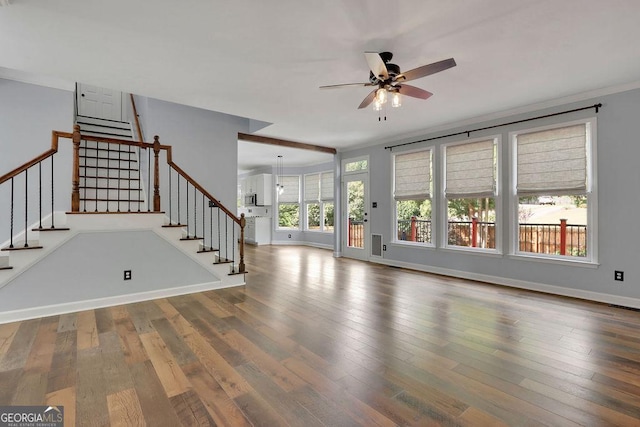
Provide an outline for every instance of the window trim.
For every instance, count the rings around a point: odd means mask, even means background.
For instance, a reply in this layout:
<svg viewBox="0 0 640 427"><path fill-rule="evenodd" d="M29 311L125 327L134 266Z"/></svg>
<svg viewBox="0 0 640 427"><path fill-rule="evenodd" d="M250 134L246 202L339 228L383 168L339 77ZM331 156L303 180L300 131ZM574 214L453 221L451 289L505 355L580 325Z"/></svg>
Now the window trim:
<svg viewBox="0 0 640 427"><path fill-rule="evenodd" d="M440 206L438 228L442 231L439 235L438 243L438 247L447 250L459 252L503 255L503 235L504 221L502 213L503 201L501 184L503 176L502 141L502 134L494 134L463 140L459 140L446 143L440 145L440 153L439 158L441 163L440 172L439 193L438 197ZM496 176L494 201L495 209L495 248L477 248L462 246L448 245L448 199L445 194L446 182L446 147L466 144L470 144L487 140L493 140L496 148Z"/></svg>
<svg viewBox="0 0 640 427"><path fill-rule="evenodd" d="M359 156L346 159L342 159L341 168L342 176L356 174L365 173L369 173L371 169L370 158L369 160L369 155L362 155L364 156ZM367 169L362 169L354 171L346 171L346 165L350 163L356 163L354 162L364 161L365 159L367 162ZM335 175L334 178L335 181Z"/></svg>
<svg viewBox="0 0 640 427"><path fill-rule="evenodd" d="M315 233L319 233L334 234L334 230L329 231L325 228L325 215L324 213L325 203L330 203L334 204L334 228L335 230L335 203L333 199L322 200L322 178L323 174L330 173L334 173L334 185L335 183L335 173L331 170L326 170L322 171L314 172L303 174L301 179L303 186L301 193L302 195L302 203L304 207L304 220L302 224L302 230L306 232ZM318 175L319 191L318 198L317 200L311 199L306 201L306 177L310 175ZM320 228L316 230L310 229L308 223L308 204L318 204L320 211Z"/></svg>
<svg viewBox="0 0 640 427"><path fill-rule="evenodd" d="M282 177L298 177L298 202L281 202L276 190L276 217L274 223L276 231L291 231L302 230L302 220L301 216L303 212L302 213L301 193L302 195L301 174L283 174ZM281 204L296 205L298 206L298 212L299 218L298 223L298 227L294 228L286 228L280 227L279 222L280 208Z"/></svg>
<svg viewBox="0 0 640 427"><path fill-rule="evenodd" d="M510 160L509 183L510 193L509 214L511 226L509 228L509 257L515 259L521 259L541 261L571 265L598 265L598 220L597 207L598 203L597 178L597 117L591 117L530 128L509 132ZM519 223L518 215L519 199L517 191L517 135L526 133L542 131L570 126L585 123L587 134L586 148L587 154L587 192L587 257L577 257L562 255L533 253L519 250L519 234L517 230ZM567 194L572 193L568 189Z"/></svg>
<svg viewBox="0 0 640 427"><path fill-rule="evenodd" d="M438 234L437 225L436 221L438 216L435 208L436 204L434 195L436 186L435 180L436 176L436 146L424 146L417 148L395 152L394 151L390 157L391 164L390 168L391 174L391 187L390 192L392 225L391 223L391 238L390 243L396 245L412 247L426 248L435 248ZM397 201L394 196L395 188L395 159L397 155L407 154L422 151L430 151L430 184L431 218L431 242L413 242L398 239L398 228L397 205Z"/></svg>

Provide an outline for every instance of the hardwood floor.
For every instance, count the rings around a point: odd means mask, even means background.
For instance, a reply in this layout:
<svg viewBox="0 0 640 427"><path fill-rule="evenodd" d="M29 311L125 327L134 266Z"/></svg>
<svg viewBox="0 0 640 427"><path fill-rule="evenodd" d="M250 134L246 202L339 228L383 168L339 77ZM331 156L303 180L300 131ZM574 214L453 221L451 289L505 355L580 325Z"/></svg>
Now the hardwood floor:
<svg viewBox="0 0 640 427"><path fill-rule="evenodd" d="M65 405L66 426L85 425L355 426L525 426L536 425L559 426L636 426L640 424L640 312L598 304L421 273L333 257L329 251L303 247L265 246L247 248L248 271L247 286L0 325L0 405Z"/></svg>

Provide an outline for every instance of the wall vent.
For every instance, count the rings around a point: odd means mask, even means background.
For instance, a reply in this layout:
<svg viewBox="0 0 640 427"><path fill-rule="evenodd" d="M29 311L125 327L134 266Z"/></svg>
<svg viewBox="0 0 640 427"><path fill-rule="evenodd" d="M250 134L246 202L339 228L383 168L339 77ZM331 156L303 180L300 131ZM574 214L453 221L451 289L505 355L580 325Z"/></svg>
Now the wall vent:
<svg viewBox="0 0 640 427"><path fill-rule="evenodd" d="M382 257L383 255L383 242L382 235L380 234L371 234L371 256Z"/></svg>

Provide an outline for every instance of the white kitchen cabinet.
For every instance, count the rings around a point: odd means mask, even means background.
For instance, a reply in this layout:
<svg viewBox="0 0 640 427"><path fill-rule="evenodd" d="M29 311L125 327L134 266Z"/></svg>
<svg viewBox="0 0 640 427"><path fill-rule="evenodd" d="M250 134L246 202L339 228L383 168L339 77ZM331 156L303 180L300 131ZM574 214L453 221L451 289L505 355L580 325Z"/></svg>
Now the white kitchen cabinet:
<svg viewBox="0 0 640 427"><path fill-rule="evenodd" d="M267 206L272 205L272 174L260 174L255 176L254 175L255 180L256 194L257 198L256 203L258 205Z"/></svg>
<svg viewBox="0 0 640 427"><path fill-rule="evenodd" d="M246 217L245 234L245 241L246 243L259 245L271 243L271 217Z"/></svg>

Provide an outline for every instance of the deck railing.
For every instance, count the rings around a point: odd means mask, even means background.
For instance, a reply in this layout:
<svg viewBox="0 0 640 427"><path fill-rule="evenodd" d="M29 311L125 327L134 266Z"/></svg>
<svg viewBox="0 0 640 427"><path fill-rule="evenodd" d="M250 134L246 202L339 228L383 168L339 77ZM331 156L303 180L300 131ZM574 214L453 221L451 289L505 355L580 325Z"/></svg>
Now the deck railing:
<svg viewBox="0 0 640 427"><path fill-rule="evenodd" d="M519 225L519 250L523 252L577 256L586 256L587 250L587 226L567 224L567 220L561 219L559 224L543 224L539 223ZM495 223L475 220L469 221L448 221L448 244L456 246L495 248ZM397 229L397 236L398 240L422 243L431 242L431 221L413 217L408 220L398 220Z"/></svg>

